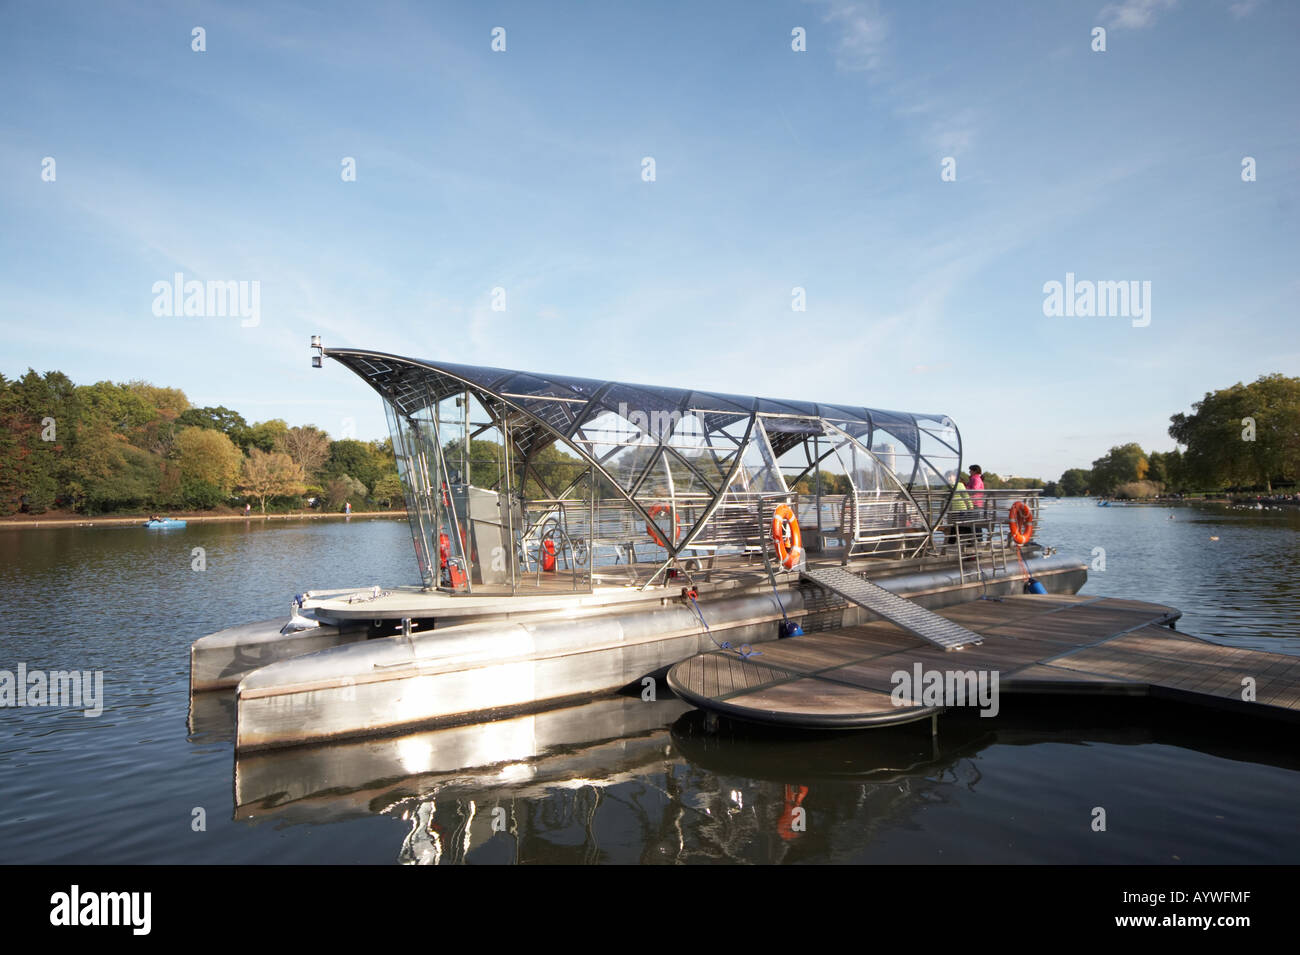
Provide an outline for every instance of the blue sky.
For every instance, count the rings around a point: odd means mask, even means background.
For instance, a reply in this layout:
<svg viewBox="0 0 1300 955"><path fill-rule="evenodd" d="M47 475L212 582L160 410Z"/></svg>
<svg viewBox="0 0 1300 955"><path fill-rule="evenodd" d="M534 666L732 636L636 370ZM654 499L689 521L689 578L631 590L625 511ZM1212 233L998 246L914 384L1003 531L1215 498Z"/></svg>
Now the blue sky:
<svg viewBox="0 0 1300 955"><path fill-rule="evenodd" d="M825 0L787 3L168 4L0 2L0 373L59 368L78 382L140 379L183 388L194 404L227 404L252 421L276 417L369 438L387 433L377 396L337 364L310 370L308 340L557 373L950 414L961 428L968 458L998 473L1054 477L1130 439L1164 451L1168 418L1210 390L1275 371L1300 375L1298 251L1300 5L1272 0L879 4ZM1043 284L1078 280L1151 282L1150 325L1136 328L1126 317L1045 317ZM155 316L153 286L179 272L190 280L260 282L260 319ZM793 287L806 288L807 311L791 311ZM944 156L956 160L956 181L940 181ZM1244 156L1255 158L1257 181L1241 181ZM805 28L807 52L791 50L793 28ZM342 181L342 158L356 159L356 182ZM506 29L506 51L491 50L493 27ZM492 310L492 288L506 289L506 311ZM642 157L655 158L655 181L642 181ZM196 26L206 30L206 52L190 49ZM1107 29L1105 53L1092 50L1097 26ZM42 180L43 159L55 158L56 180Z"/></svg>

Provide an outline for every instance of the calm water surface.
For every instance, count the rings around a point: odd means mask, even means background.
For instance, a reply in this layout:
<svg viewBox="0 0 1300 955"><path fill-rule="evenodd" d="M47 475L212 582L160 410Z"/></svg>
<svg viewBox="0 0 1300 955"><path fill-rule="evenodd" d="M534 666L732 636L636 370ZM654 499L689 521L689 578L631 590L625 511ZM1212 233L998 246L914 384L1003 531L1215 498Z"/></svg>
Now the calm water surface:
<svg viewBox="0 0 1300 955"><path fill-rule="evenodd" d="M416 583L416 569L404 520L215 525L160 532L128 527L0 531L0 668L104 670L104 715L41 708L0 710L0 862L801 862L1300 862L1300 751L1294 731L1246 721L1217 722L1192 711L1129 701L1004 701L1000 717L945 716L937 741L918 726L838 735L789 736L731 726L707 735L697 714L672 699L620 698L499 723L234 760L230 699L211 695L190 711L187 649L194 638L223 627L287 613L289 598L303 589ZM1154 600L1183 609L1179 629L1229 644L1300 654L1300 513L1111 507L1065 500L1046 504L1043 540L1090 562L1106 558L1083 592ZM1106 807L1108 832L1090 831L1094 806ZM195 546L206 549L206 571L190 569ZM806 810L806 831L790 828L796 806ZM196 809L206 817L206 831L193 831Z"/></svg>

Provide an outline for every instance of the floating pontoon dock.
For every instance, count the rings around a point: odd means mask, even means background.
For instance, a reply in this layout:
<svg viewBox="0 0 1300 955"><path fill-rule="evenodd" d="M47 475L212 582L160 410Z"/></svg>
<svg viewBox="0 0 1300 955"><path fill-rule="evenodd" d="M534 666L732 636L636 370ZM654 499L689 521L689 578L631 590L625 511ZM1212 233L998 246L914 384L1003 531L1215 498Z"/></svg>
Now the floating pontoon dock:
<svg viewBox="0 0 1300 955"><path fill-rule="evenodd" d="M677 664L667 674L673 692L706 711L748 721L805 727L851 728L901 723L932 717L943 705L894 705L895 673L971 671L998 672L1000 693L1117 694L1166 698L1292 720L1300 719L1300 657L1219 645L1172 630L1179 611L1156 604L1094 596L1026 595L971 602L942 609L940 616L981 636L983 644L953 653L883 621L762 644L752 656L717 649ZM1244 698L1252 680L1253 702Z"/></svg>
<svg viewBox="0 0 1300 955"><path fill-rule="evenodd" d="M359 589L298 592L286 627L273 620L228 629L196 640L191 649L191 692L235 690L236 750L293 746L492 719L577 702L637 684L716 644L769 644L789 622L815 632L886 619L951 652L980 643L980 635L931 611L960 602L1019 593L1031 576L1049 593L1073 594L1086 582L1086 565L1031 540L1041 524L1037 490L961 490L962 437L949 416L792 399L780 399L430 361L362 349L326 348L316 338L314 366L331 357L358 375L383 398L412 536L418 587L365 580Z"/></svg>

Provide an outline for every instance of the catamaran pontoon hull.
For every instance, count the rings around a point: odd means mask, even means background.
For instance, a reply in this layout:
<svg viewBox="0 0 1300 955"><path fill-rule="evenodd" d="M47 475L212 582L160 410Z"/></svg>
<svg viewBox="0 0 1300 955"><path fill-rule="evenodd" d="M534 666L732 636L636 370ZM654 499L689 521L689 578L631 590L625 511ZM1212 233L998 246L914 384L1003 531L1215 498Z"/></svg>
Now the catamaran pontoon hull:
<svg viewBox="0 0 1300 955"><path fill-rule="evenodd" d="M418 727L477 721L548 707L612 692L657 675L676 662L726 643L738 648L777 639L783 618L807 621L815 613L834 615L833 625L853 625L872 617L860 607L835 601L787 578L775 592L764 582L737 594L702 595L698 605L708 630L690 606L678 598L659 596L650 603L596 610L586 615L550 615L485 623L465 623L423 632L354 642L272 663L247 674L237 687L236 745L240 752L402 731ZM987 595L1019 592L1025 579L1019 572L993 575L980 584L961 583L955 572L929 571L884 580L887 587L932 610ZM1087 577L1082 562L1055 556L1029 559L1030 571L1053 593L1076 593Z"/></svg>

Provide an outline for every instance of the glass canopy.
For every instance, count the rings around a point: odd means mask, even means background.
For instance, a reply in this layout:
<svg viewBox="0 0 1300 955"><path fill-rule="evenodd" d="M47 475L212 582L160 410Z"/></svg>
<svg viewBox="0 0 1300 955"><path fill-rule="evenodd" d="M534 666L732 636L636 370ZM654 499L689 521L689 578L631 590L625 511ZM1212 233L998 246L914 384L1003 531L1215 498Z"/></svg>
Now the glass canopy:
<svg viewBox="0 0 1300 955"><path fill-rule="evenodd" d="M384 399L424 585L454 593L512 593L591 588L596 581L649 586L675 567L688 572L727 557L743 560L766 555L773 509L784 503L796 509L809 557L913 556L924 552L949 503L961 461L960 435L950 417L633 384L415 359L366 350L320 349L365 379Z"/></svg>

